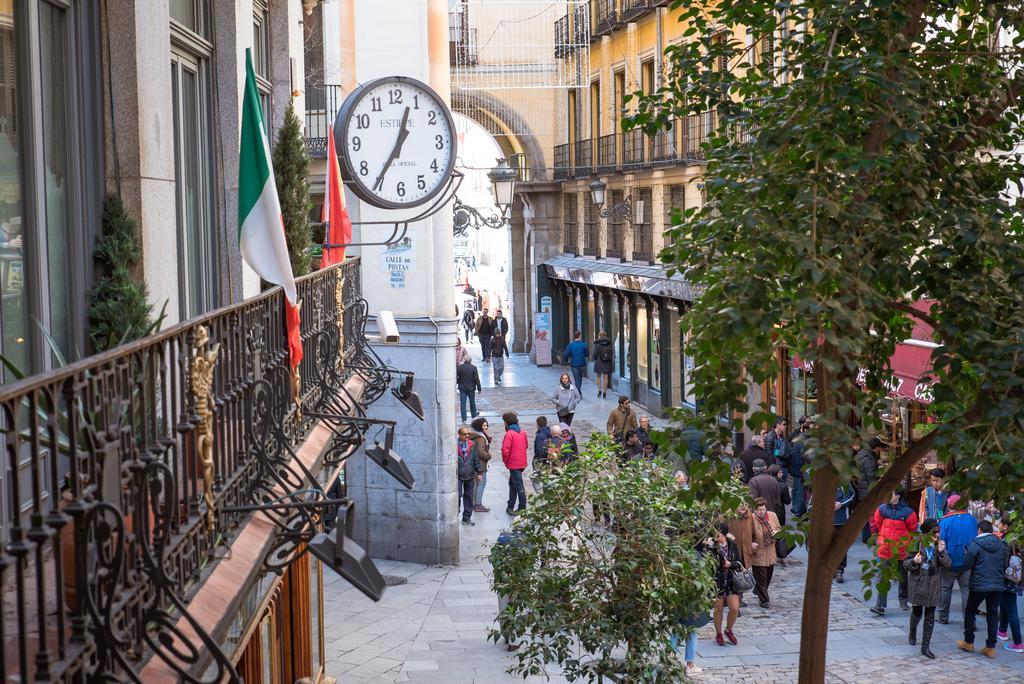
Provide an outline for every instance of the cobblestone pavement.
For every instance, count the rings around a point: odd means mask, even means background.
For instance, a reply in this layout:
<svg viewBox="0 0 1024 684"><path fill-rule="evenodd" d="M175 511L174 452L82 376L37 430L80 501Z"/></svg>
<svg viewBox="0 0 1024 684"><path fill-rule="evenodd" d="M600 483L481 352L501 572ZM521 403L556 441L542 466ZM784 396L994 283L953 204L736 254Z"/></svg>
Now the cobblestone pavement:
<svg viewBox="0 0 1024 684"><path fill-rule="evenodd" d="M378 560L382 573L407 576L408 584L389 588L380 602L373 604L339 577L326 572L324 591L326 672L341 682L423 682L443 684L490 684L517 680L504 672L512 660L503 646L486 640L499 605L489 587L490 567L485 555L509 520L503 511L507 492L507 472L497 458L491 464L484 500L492 512L474 515L475 527L461 527L461 564L453 567L435 567ZM859 684L874 682L984 683L1024 682L1024 656L999 649L995 660L956 651L955 641L962 632L962 621L955 605L949 626L937 625L932 647L939 659L927 660L906 643L907 612L899 610L894 587L890 596L890 612L883 618L872 615L863 601L858 562L868 556L867 547L858 543L851 551L846 583L833 591L830 608L827 682ZM735 646L717 647L711 624L699 631L698 665L704 669L697 682L795 682L804 566L802 550L797 550L786 567L777 568L771 589L772 609L760 609L753 600L743 611L734 630L740 642ZM536 415L554 417L549 395L559 376L559 368L534 368L525 356L515 356L507 362L503 387L494 387L488 365L480 365L484 389L477 408L494 424L500 425L500 413L515 410L531 437ZM585 380L582 402L572 423L581 442L594 430L602 430L616 397L598 400L594 384ZM552 667L551 682L566 682Z"/></svg>

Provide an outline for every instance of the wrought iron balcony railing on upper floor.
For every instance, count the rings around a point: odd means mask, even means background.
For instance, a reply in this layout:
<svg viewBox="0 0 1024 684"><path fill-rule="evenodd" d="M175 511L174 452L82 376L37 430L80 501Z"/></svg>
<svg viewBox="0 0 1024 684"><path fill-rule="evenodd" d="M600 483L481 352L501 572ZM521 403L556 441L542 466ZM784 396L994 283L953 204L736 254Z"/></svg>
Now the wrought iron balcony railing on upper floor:
<svg viewBox="0 0 1024 684"><path fill-rule="evenodd" d="M619 13L619 20L622 22L634 21L653 8L652 0L620 0L621 2Z"/></svg>
<svg viewBox="0 0 1024 684"><path fill-rule="evenodd" d="M554 174L554 180L564 180L570 177L571 169L569 150L569 144L563 144L554 146L553 154Z"/></svg>
<svg viewBox="0 0 1024 684"><path fill-rule="evenodd" d="M582 140L577 140L574 145L574 161L575 175L579 176L591 173L593 165L593 139L584 139Z"/></svg>
<svg viewBox="0 0 1024 684"><path fill-rule="evenodd" d="M282 529L264 563L269 569L280 568L298 556L326 517L314 507L325 496L293 451L317 422L310 414L327 410L361 416L370 395L350 395L344 384L357 378L378 397L383 391L373 369L384 367L365 343L366 303L361 296L358 258L297 280L301 308L301 384L292 381L284 329L285 299L280 288L65 367L0 388L0 426L5 442L0 530L0 667L5 682L144 681L141 670L156 663L182 681L196 681L202 672L216 681L241 682L216 639L193 616L189 604L250 514L231 509L298 497L312 508L271 516Z"/></svg>
<svg viewBox="0 0 1024 684"><path fill-rule="evenodd" d="M333 124L338 111L344 100L340 85L311 85L307 84L305 94L305 125L304 134L309 154L314 157L325 157L327 153L327 139L329 127Z"/></svg>
<svg viewBox="0 0 1024 684"><path fill-rule="evenodd" d="M598 173L614 171L617 167L617 137L615 133L599 137L598 140L598 161L595 169Z"/></svg>
<svg viewBox="0 0 1024 684"><path fill-rule="evenodd" d="M591 10L592 29L591 33L594 38L611 33L615 29L619 22L617 11L615 5L615 0L591 0L590 4Z"/></svg>

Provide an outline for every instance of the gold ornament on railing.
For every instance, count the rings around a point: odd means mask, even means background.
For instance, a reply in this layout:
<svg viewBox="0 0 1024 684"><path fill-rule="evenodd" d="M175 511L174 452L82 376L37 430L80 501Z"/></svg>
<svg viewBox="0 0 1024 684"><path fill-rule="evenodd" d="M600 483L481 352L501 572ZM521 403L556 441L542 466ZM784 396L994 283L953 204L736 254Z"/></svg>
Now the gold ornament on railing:
<svg viewBox="0 0 1024 684"><path fill-rule="evenodd" d="M339 270L336 280L335 294L336 314L336 324L338 331L339 343L338 352L339 356L338 367L339 371L344 370L345 363L344 352L344 310L343 293L345 281L345 277L341 275Z"/></svg>
<svg viewBox="0 0 1024 684"><path fill-rule="evenodd" d="M212 391L214 371L219 353L219 343L209 347L209 335L206 327L201 325L196 328L189 369L192 392L199 420L197 431L197 452L203 479L203 498L207 505L207 528L212 532L215 528L216 507L213 488L214 475L213 440L213 412L214 400Z"/></svg>

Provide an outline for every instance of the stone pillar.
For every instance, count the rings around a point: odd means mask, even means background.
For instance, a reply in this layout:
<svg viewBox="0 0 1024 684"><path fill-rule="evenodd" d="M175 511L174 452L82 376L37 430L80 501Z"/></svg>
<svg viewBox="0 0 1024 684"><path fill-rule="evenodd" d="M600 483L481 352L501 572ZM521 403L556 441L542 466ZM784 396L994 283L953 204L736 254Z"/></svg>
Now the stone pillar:
<svg viewBox="0 0 1024 684"><path fill-rule="evenodd" d="M526 224L524 216L525 204L517 197L513 205L510 223L510 238L511 244L510 255L512 318L510 322L512 339L510 348L512 352L527 352L526 344L529 339L528 332L528 323L534 308L531 304L527 287L527 279L531 266L526 248Z"/></svg>
<svg viewBox="0 0 1024 684"><path fill-rule="evenodd" d="M516 331L512 348L513 352L527 352L532 344L533 314L539 307L539 297L534 276L534 269L549 259L562 254L561 183L543 182L521 186L517 198L522 200L522 213L525 239L520 261L516 256L515 238L513 238L513 276L518 280L515 274L516 264L522 264L524 296L516 295L513 299L513 326ZM518 335L520 322L523 327L523 336Z"/></svg>
<svg viewBox="0 0 1024 684"><path fill-rule="evenodd" d="M179 320L178 253L175 182L173 119L171 88L170 18L167 3L140 3L133 0L109 0L107 14L112 85L117 95L112 102L102 97L106 117L107 133L106 166L109 190L116 191L114 170L119 169L121 194L126 210L139 225L142 251L142 268L149 292L149 300L156 312L167 302L165 328ZM111 127L116 128L116 150L111 133Z"/></svg>
<svg viewBox="0 0 1024 684"><path fill-rule="evenodd" d="M362 523L356 531L357 540L366 542L375 556L431 564L458 563L458 510L452 461L455 450L456 425L454 348L457 332L453 286L454 266L451 212L443 209L430 218L410 224L412 268L402 284L393 283L383 264L384 247L361 247L363 291L373 316L382 309L394 312L401 335L401 343L377 349L386 363L415 373L414 389L422 399L426 419L420 422L388 393L368 410L371 417L397 420L394 449L406 459L417 484L410 492L371 464L351 464L347 480ZM355 78L362 83L381 76L404 75L425 81L447 101L450 91L446 1L403 2L399 13L392 4L371 0L342 0L342 17L354 17L355 55ZM355 201L361 221L394 221L409 213L377 208ZM356 234L366 240L379 240L391 230L385 226L364 227Z"/></svg>

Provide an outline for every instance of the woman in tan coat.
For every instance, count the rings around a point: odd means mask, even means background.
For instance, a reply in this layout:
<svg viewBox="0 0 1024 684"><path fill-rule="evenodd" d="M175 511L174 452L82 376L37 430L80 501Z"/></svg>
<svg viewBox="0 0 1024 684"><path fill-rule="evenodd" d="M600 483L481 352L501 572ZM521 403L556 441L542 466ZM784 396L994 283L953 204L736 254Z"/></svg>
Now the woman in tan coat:
<svg viewBox="0 0 1024 684"><path fill-rule="evenodd" d="M735 538L735 542L740 552L743 564L745 568L750 568L753 560L752 534L753 534L752 518L750 509L745 505L739 508L737 512L737 517L727 521L730 534Z"/></svg>
<svg viewBox="0 0 1024 684"><path fill-rule="evenodd" d="M781 528L777 515L767 509L767 503L764 498L759 497L754 500L755 508L752 517L752 537L753 557L751 563L751 568L755 581L755 593L758 597L760 607L768 608L770 604L768 591L777 559L775 547L775 535Z"/></svg>

